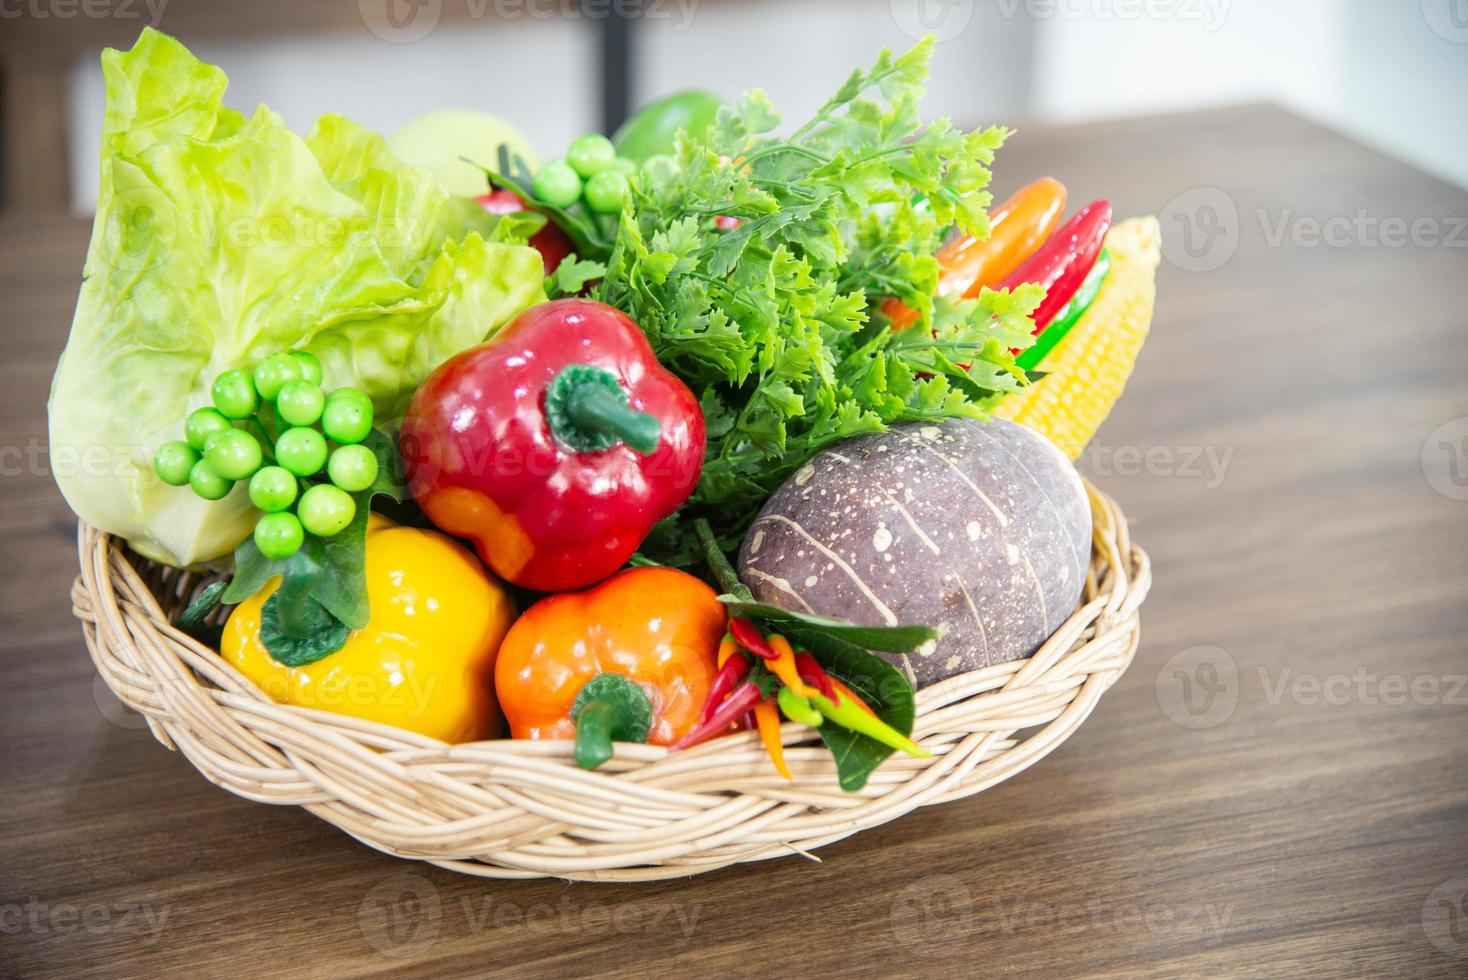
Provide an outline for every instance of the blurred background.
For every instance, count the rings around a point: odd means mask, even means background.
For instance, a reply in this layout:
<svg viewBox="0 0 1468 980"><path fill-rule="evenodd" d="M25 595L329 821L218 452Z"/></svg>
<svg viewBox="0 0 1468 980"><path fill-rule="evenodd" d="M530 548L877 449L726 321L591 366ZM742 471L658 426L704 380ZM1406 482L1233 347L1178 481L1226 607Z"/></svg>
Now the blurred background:
<svg viewBox="0 0 1468 980"><path fill-rule="evenodd" d="M418 114L452 105L498 112L524 130L543 156L555 155L579 132L613 127L631 107L673 90L700 86L726 96L763 86L789 121L805 117L856 65L867 64L881 45L902 49L929 32L939 40L927 116L949 115L964 125L1069 122L1265 101L1281 104L1464 186L1468 184L1468 0L873 0L157 0L0 0L0 172L6 209L92 209L104 92L97 54L104 45L126 46L148 24L177 35L202 59L224 66L231 80L230 102L242 110L267 102L301 132L322 112L338 112L388 134Z"/></svg>

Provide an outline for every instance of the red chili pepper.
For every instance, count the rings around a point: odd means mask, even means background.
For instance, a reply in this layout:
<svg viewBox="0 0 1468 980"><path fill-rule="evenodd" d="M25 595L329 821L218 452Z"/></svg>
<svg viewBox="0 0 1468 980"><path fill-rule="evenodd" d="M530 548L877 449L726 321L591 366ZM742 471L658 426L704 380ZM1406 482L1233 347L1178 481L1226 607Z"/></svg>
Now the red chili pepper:
<svg viewBox="0 0 1468 980"><path fill-rule="evenodd" d="M1081 209L1034 253L1000 283L998 289L1012 289L1027 282L1037 284L1046 289L1045 297L1033 314L1036 336L1042 331L1077 290L1094 264L1111 223L1112 207L1108 201L1098 200Z"/></svg>
<svg viewBox="0 0 1468 980"><path fill-rule="evenodd" d="M799 651L795 656L798 674L803 681L815 688L825 697L833 702L837 700L836 690L831 678L826 673L812 655L804 651Z"/></svg>
<svg viewBox="0 0 1468 980"><path fill-rule="evenodd" d="M589 300L562 299L526 309L484 344L456 355L431 373L413 397L399 437L410 488L424 513L444 531L474 540L482 559L503 579L539 592L577 590L608 577L628 561L653 526L683 504L698 482L705 445L705 425L698 403L685 384L659 364L642 330L620 310Z"/></svg>
<svg viewBox="0 0 1468 980"><path fill-rule="evenodd" d="M764 660L773 660L777 658L778 654L750 620L736 617L730 619L730 632L738 644L746 650Z"/></svg>
<svg viewBox="0 0 1468 980"><path fill-rule="evenodd" d="M719 669L710 685L700 718L700 723L707 722L729 694L748 674L751 668L751 661L743 652L736 650L727 658Z"/></svg>
<svg viewBox="0 0 1468 980"><path fill-rule="evenodd" d="M764 697L760 687L751 681L746 681L733 692L706 721L701 722L670 747L674 751L686 748L727 732L731 724L750 712Z"/></svg>

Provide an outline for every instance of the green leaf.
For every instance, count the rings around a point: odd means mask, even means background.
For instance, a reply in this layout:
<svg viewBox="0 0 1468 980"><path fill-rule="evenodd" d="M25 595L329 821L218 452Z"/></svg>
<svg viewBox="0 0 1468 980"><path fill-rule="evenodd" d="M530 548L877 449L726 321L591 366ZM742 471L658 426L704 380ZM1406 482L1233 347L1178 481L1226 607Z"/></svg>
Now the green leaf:
<svg viewBox="0 0 1468 980"><path fill-rule="evenodd" d="M287 630L283 618L286 601L277 590L266 600L261 609L260 639L262 644L273 659L287 667L299 667L318 661L340 649L350 636L350 629L333 617L321 605L306 597L299 610L299 621L292 630Z"/></svg>
<svg viewBox="0 0 1468 980"><path fill-rule="evenodd" d="M745 600L733 595L719 596L730 615L758 619L782 629L796 625L818 630L826 635L841 639L865 649L896 653L909 652L939 635L937 629L921 625L902 625L886 627L864 626L845 621L816 616L788 610L768 604Z"/></svg>
<svg viewBox="0 0 1468 980"><path fill-rule="evenodd" d="M604 263L591 260L581 260L573 253L563 259L547 282L549 298L578 295L588 283L605 276L606 268Z"/></svg>
<svg viewBox="0 0 1468 980"><path fill-rule="evenodd" d="M200 624L219 604L230 582L222 580L212 583L204 588L177 618L176 625L183 629L188 630Z"/></svg>
<svg viewBox="0 0 1468 980"><path fill-rule="evenodd" d="M881 720L904 735L910 735L915 719L914 691L906 676L896 666L855 644L822 628L792 623L784 629L784 635L798 648L808 650L827 672L841 681L863 700ZM870 775L894 750L870 738L828 721L818 729L837 765L839 782L843 790L853 792L862 788Z"/></svg>

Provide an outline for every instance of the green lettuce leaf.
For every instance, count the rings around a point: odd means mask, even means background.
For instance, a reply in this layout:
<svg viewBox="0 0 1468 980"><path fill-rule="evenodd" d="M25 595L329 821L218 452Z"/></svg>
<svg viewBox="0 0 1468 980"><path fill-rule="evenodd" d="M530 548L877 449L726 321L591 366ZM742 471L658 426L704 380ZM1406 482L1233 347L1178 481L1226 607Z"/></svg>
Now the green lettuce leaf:
<svg viewBox="0 0 1468 980"><path fill-rule="evenodd" d="M157 480L150 467L157 446L180 437L186 414L208 403L212 378L285 349L307 349L323 361L327 389L352 384L371 394L381 420L396 420L422 377L446 358L485 339L522 309L544 300L541 257L469 201L452 197L430 172L396 162L380 137L337 116L325 116L303 140L263 105L248 118L222 105L227 80L220 69L199 62L178 41L149 29L129 52L105 51L102 61L107 90L98 208L71 334L53 382L49 405L51 450L68 452L78 464L56 474L63 494L79 516L149 556L181 567L225 557L249 534L255 517L242 487L214 504Z"/></svg>

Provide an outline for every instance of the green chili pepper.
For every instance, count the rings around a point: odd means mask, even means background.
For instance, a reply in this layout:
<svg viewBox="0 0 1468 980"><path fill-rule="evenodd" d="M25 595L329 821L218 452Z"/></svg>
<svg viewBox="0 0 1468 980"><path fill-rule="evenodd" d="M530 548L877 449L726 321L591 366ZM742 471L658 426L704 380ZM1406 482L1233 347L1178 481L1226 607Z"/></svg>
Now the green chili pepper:
<svg viewBox="0 0 1468 980"><path fill-rule="evenodd" d="M792 721L812 727L819 727L825 718L811 705L810 700L795 694L790 688L781 686L777 696L778 704L783 714Z"/></svg>
<svg viewBox="0 0 1468 980"><path fill-rule="evenodd" d="M852 731L865 735L887 746L917 758L929 758L932 754L882 721L842 684L833 678L840 701L837 705L820 694L809 699L812 705L827 719Z"/></svg>
<svg viewBox="0 0 1468 980"><path fill-rule="evenodd" d="M1109 250L1103 249L1079 288L1048 326L1039 335L1033 345L1020 353L1016 358L1016 365L1025 370L1034 369L1068 332L1087 310L1098 294L1110 269L1111 261Z"/></svg>

